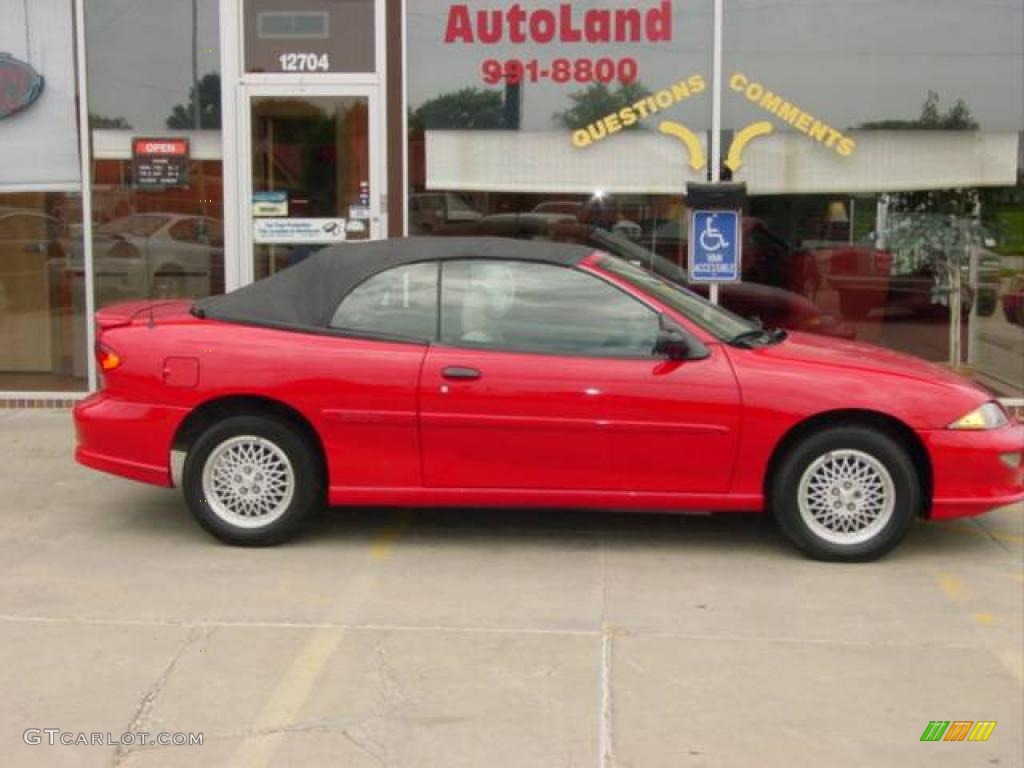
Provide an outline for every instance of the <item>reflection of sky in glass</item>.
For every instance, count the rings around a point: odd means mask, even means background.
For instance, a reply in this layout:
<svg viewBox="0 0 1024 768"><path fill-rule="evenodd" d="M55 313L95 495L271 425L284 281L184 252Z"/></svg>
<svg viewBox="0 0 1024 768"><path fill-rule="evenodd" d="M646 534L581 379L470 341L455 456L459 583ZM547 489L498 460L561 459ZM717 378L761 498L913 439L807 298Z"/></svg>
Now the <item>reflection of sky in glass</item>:
<svg viewBox="0 0 1024 768"><path fill-rule="evenodd" d="M869 121L918 118L929 89L938 92L943 112L963 97L983 130L1024 130L1024 2L1020 0L768 0L730 0L725 5L724 52L725 75L739 70L843 131ZM725 128L742 126L753 119L763 119L766 113L723 87L723 116Z"/></svg>
<svg viewBox="0 0 1024 768"><path fill-rule="evenodd" d="M176 104L187 104L192 83L192 3L185 0L89 0L85 3L87 64L90 112L107 117L123 117L137 130L159 130L167 128L165 122ZM199 77L219 70L220 45L217 0L198 0L198 19L197 56Z"/></svg>
<svg viewBox="0 0 1024 768"><path fill-rule="evenodd" d="M589 45L585 43L513 44L506 42L490 45L443 42L448 10L451 4L448 0L413 0L407 4L408 12L409 105L413 110L429 98L468 87L495 89L483 83L480 68L485 59L537 59L545 69L555 57L617 58L628 56L638 60L639 81L653 91L670 85L696 73L710 74L711 20L712 0L673 0L673 37L672 42ZM559 84L547 81L525 84L523 98L523 128L529 130L553 130L552 114L569 107L568 94L585 88L587 84L571 83ZM664 113L702 127L709 122L710 100L706 92ZM639 0L626 6L622 3L597 0L572 2L575 19L579 20L588 8L613 9L627 7L644 11L658 6L657 0ZM527 0L520 3L526 10L541 8L557 9L561 0ZM469 0L471 10L503 8L508 5L487 0Z"/></svg>
<svg viewBox="0 0 1024 768"><path fill-rule="evenodd" d="M938 91L944 110L963 97L984 130L1024 130L1024 0L730 0L725 4L724 73L741 71L842 130L870 121L917 118L929 90ZM479 69L483 59L514 57L547 61L557 56L634 56L640 64L641 82L655 90L696 71L710 76L711 0L677 0L673 3L675 32L671 44L549 45L471 45L442 43L449 0L419 0L408 3L409 101L413 110L429 98L465 87L483 87ZM567 108L567 95L582 85L541 83L525 86L524 129L553 130L552 113ZM723 114L726 128L739 127L766 114L724 87ZM674 108L670 115L695 127L708 124L711 103L707 92ZM572 4L577 17L590 7L615 8L623 4L591 0ZM538 0L522 3L527 9L558 7L558 0ZM472 9L501 7L490 0L469 0ZM655 4L641 0L629 6L644 9Z"/></svg>
<svg viewBox="0 0 1024 768"><path fill-rule="evenodd" d="M434 336L436 321L437 291L437 264L423 263L394 268L372 278L358 287L341 302L331 322L332 327L426 338Z"/></svg>

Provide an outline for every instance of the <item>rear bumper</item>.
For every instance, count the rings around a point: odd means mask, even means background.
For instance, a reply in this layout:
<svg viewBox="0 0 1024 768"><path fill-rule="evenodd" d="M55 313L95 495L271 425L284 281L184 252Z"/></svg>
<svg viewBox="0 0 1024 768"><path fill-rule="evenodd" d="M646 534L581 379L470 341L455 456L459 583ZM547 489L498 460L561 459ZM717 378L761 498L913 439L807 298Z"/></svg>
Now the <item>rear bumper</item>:
<svg viewBox="0 0 1024 768"><path fill-rule="evenodd" d="M85 466L138 481L166 487L171 487L170 450L175 432L187 413L188 409L120 400L101 392L82 400L75 408L73 413L77 442L74 459Z"/></svg>
<svg viewBox="0 0 1024 768"><path fill-rule="evenodd" d="M996 508L1024 501L1024 424L1015 423L997 430L975 431L939 430L918 432L932 459L933 473L933 494L931 518L938 519L978 515ZM1007 460L1015 456L1012 466Z"/></svg>

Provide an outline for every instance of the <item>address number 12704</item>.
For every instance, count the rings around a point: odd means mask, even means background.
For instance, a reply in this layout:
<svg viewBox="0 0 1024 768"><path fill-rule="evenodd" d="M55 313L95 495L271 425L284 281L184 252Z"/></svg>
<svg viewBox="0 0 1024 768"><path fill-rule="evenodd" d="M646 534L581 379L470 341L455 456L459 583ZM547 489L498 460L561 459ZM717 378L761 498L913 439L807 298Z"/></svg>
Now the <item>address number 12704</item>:
<svg viewBox="0 0 1024 768"><path fill-rule="evenodd" d="M327 53L284 53L279 56L281 70L285 72L329 72L329 58Z"/></svg>

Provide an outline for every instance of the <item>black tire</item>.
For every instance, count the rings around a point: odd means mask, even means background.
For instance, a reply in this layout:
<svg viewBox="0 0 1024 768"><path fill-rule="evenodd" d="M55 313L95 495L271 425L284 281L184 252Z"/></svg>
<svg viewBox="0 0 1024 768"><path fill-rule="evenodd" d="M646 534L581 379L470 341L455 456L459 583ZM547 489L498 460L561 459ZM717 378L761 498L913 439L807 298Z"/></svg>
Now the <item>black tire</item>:
<svg viewBox="0 0 1024 768"><path fill-rule="evenodd" d="M188 452L183 471L183 492L190 511L201 526L225 543L244 546L267 546L280 543L294 534L306 518L324 506L324 480L318 455L303 435L282 421L260 415L239 415L229 417L215 423L199 436ZM204 485L204 472L212 454L219 449L223 452L233 443L250 446L253 441L244 441L246 437L257 439L259 445L271 452L270 462L278 462L270 468L290 466L293 479L290 500L268 513L273 519L265 524L254 522L250 528L227 520L231 513L224 502L208 501ZM249 489L259 489L254 480ZM252 478L263 479L256 473Z"/></svg>
<svg viewBox="0 0 1024 768"><path fill-rule="evenodd" d="M815 559L852 562L873 560L892 550L906 535L920 511L922 499L918 473L907 451L889 435L869 427L857 425L844 425L817 432L803 439L783 457L772 480L769 502L772 513L784 534L800 549ZM866 456L884 467L891 481L893 496L892 512L866 540L849 543L823 538L802 516L799 499L801 482L805 473L817 460L828 461L827 456L842 451L853 451ZM860 503L849 497L836 498L836 503ZM828 493L856 493L832 488Z"/></svg>

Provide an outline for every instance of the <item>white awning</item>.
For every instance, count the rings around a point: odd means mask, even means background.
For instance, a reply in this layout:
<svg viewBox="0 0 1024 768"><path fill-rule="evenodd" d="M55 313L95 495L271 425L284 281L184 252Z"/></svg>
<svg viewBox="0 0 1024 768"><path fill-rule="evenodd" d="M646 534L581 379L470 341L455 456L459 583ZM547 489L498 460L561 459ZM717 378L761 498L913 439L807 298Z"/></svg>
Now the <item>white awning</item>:
<svg viewBox="0 0 1024 768"><path fill-rule="evenodd" d="M687 181L705 181L707 169L692 170L682 142L648 130L621 133L582 149L574 147L567 132L475 131L426 131L426 188L475 191L590 194L597 190L619 194L684 194ZM857 144L851 157L843 157L796 132L778 132L749 142L734 180L747 182L749 194L866 193L990 186L1015 186L1017 178L1019 134L1012 132L905 130L848 132Z"/></svg>

